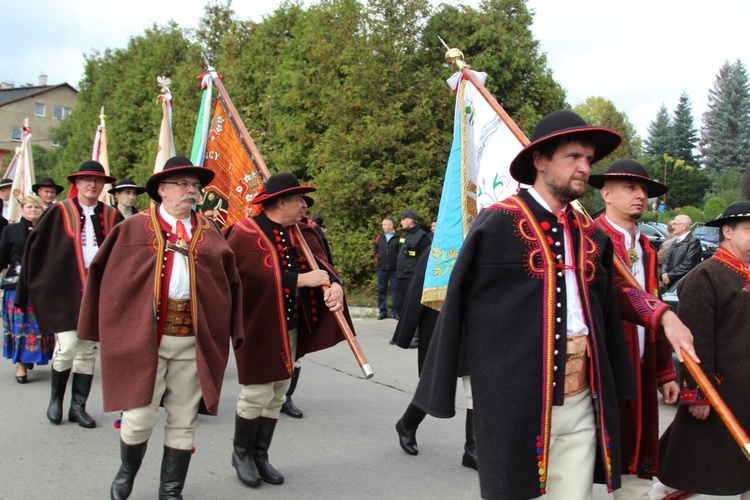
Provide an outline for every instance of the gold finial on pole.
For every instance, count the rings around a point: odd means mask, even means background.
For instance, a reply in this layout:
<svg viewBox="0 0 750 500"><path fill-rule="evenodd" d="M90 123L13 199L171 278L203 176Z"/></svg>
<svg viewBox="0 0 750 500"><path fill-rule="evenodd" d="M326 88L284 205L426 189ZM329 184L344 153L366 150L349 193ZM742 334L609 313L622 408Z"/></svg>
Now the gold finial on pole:
<svg viewBox="0 0 750 500"><path fill-rule="evenodd" d="M102 106L100 112L99 119L100 117L100 124L103 125L105 125L104 124L106 117L104 114L104 106Z"/></svg>
<svg viewBox="0 0 750 500"><path fill-rule="evenodd" d="M457 48L450 48L442 38L438 37L442 44L446 48L445 61L450 65L454 65L460 70L464 68L470 67L465 63L464 58L462 51Z"/></svg>

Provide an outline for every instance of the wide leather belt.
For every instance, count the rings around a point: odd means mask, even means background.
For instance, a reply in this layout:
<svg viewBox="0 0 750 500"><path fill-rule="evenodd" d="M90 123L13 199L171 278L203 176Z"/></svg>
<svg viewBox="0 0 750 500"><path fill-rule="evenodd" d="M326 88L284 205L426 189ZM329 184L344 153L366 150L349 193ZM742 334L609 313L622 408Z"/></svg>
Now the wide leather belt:
<svg viewBox="0 0 750 500"><path fill-rule="evenodd" d="M565 377L564 396L571 396L584 391L588 386L588 340L586 335L582 334L578 334L568 338L567 343L567 351L565 373Z"/></svg>
<svg viewBox="0 0 750 500"><path fill-rule="evenodd" d="M191 315L190 300L175 300L169 299L167 303L167 308L164 332L164 336L187 337L194 336L194 332Z"/></svg>

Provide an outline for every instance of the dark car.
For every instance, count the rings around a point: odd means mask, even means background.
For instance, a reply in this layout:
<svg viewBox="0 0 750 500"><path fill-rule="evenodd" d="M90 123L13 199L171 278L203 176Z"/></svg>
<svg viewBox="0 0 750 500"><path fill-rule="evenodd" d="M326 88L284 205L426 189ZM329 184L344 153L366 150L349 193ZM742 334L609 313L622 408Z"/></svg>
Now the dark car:
<svg viewBox="0 0 750 500"><path fill-rule="evenodd" d="M711 257L715 253L718 248L719 240L719 228L701 225L696 227L692 231L693 235L701 241L702 260L705 260Z"/></svg>
<svg viewBox="0 0 750 500"><path fill-rule="evenodd" d="M646 236L653 247L657 252L661 245L667 238L666 229L666 225L662 233L661 228L654 223L638 223L639 230Z"/></svg>

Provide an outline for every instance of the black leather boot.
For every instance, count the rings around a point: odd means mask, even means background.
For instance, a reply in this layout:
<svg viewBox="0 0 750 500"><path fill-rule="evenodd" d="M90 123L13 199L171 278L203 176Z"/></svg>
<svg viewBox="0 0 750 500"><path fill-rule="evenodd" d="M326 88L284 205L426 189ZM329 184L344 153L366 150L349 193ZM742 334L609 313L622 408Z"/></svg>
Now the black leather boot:
<svg viewBox="0 0 750 500"><path fill-rule="evenodd" d="M161 470L160 481L159 500L182 500L182 492L187 474L192 454L192 450L181 450L164 446L164 452Z"/></svg>
<svg viewBox="0 0 750 500"><path fill-rule="evenodd" d="M111 486L111 500L124 500L128 498L132 491L134 480L143 460L147 447L148 441L134 445L129 445L120 440L120 444L121 466Z"/></svg>
<svg viewBox="0 0 750 500"><path fill-rule="evenodd" d="M82 374L74 372L72 382L72 399L68 417L70 422L77 422L82 428L96 428L96 421L86 413L85 405L87 401L90 392L93 379L93 375Z"/></svg>
<svg viewBox="0 0 750 500"><path fill-rule="evenodd" d="M277 419L273 419L264 417L259 417L260 421L253 454L253 458L257 467L262 480L271 484L282 484L284 481L284 476L280 473L269 463L268 452L274 433Z"/></svg>
<svg viewBox="0 0 750 500"><path fill-rule="evenodd" d="M474 437L473 414L473 409L467 409L465 429L465 451L462 460L462 464L463 466L477 470L477 462L476 447Z"/></svg>
<svg viewBox="0 0 750 500"><path fill-rule="evenodd" d="M281 412L286 414L291 417L296 418L303 418L303 413L294 403L291 398L296 388L301 368L296 366L294 369L294 375L292 379L288 390L286 393L286 399L281 408Z"/></svg>
<svg viewBox="0 0 750 500"><path fill-rule="evenodd" d="M253 419L246 419L235 414L235 431L233 444L234 448L232 456L232 466L236 469L238 478L241 482L251 487L258 487L261 483L261 477L257 467L253 458L253 451L255 447L257 433L260 421L260 417Z"/></svg>
<svg viewBox="0 0 750 500"><path fill-rule="evenodd" d="M416 440L416 429L412 430L407 430L404 426L403 418L396 423L396 428L399 439L399 443L402 449L409 455L418 455L418 446Z"/></svg>
<svg viewBox="0 0 750 500"><path fill-rule="evenodd" d="M53 366L51 373L51 395L47 413L47 417L49 421L55 424L60 424L63 416L63 408L62 410L64 396L68 380L71 370L69 369L65 371L61 372L56 371Z"/></svg>

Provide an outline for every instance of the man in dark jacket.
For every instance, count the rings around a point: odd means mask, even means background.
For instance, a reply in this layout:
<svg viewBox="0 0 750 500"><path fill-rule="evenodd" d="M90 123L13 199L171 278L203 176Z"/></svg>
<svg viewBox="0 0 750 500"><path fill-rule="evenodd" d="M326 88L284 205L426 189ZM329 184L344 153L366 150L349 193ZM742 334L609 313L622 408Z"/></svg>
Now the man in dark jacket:
<svg viewBox="0 0 750 500"><path fill-rule="evenodd" d="M403 302L409 290L419 258L423 252L431 246L431 238L419 225L419 216L412 210L407 210L401 216L401 224L403 231L399 239L399 247L397 265L397 288L396 292L397 300L396 310L400 311Z"/></svg>
<svg viewBox="0 0 750 500"><path fill-rule="evenodd" d="M385 217L382 222L382 228L383 232L378 235L375 240L374 249L375 256L377 260L377 271L378 287L377 291L379 314L378 319L381 320L388 317L387 302L387 294L389 282L391 289L391 294L392 306L391 311L393 319L398 319L400 310L396 307L398 302L396 287L398 252L400 235L395 230L395 221L390 217Z"/></svg>
<svg viewBox="0 0 750 500"><path fill-rule="evenodd" d="M668 253L662 266L662 273L661 278L667 287L671 287L681 279L701 261L701 249L700 240L695 237L690 231L691 221L690 217L686 215L678 215L675 219L674 223L676 239L669 249Z"/></svg>

